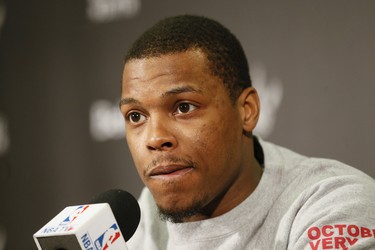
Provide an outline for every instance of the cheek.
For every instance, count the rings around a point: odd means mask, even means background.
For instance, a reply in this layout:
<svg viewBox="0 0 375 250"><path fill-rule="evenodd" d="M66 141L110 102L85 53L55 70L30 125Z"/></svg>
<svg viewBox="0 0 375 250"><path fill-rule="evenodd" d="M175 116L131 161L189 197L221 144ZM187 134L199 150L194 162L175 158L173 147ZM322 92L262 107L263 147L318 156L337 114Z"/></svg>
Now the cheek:
<svg viewBox="0 0 375 250"><path fill-rule="evenodd" d="M141 165L142 167L144 163L141 160L145 158L141 156L144 155L144 151L142 154L142 146L140 137L136 135L131 135L127 134L126 137L127 144L131 154L133 160L139 174L142 178L143 173L143 169L141 169Z"/></svg>
<svg viewBox="0 0 375 250"><path fill-rule="evenodd" d="M131 129L127 130L126 131L126 140L129 148L133 156L133 152L135 154L139 154L141 149L142 149L142 142L144 141L144 137L140 130Z"/></svg>
<svg viewBox="0 0 375 250"><path fill-rule="evenodd" d="M206 150L207 152L207 147L210 143L210 136L212 132L209 127L210 126L204 125L197 130L193 134L193 135L189 137L190 142L189 143L193 148L198 149L199 149L200 152L205 153Z"/></svg>
<svg viewBox="0 0 375 250"><path fill-rule="evenodd" d="M213 164L227 164L230 159L233 155L232 151L236 150L238 133L234 128L227 128L223 122L218 121L210 124L214 125L210 125L206 124L202 126L200 130L196 132L195 136L192 137L192 141L189 144L193 146L193 150L197 152L201 156L201 160L210 166ZM215 169L215 166L211 167Z"/></svg>
<svg viewBox="0 0 375 250"><path fill-rule="evenodd" d="M224 169L228 168L228 165L235 164L236 158L240 151L241 145L242 129L239 127L231 126L231 121L226 120L220 120L208 125L203 126L197 137L196 145L199 145L200 150L199 152L207 164L212 165L211 170L214 170L218 172L227 171Z"/></svg>

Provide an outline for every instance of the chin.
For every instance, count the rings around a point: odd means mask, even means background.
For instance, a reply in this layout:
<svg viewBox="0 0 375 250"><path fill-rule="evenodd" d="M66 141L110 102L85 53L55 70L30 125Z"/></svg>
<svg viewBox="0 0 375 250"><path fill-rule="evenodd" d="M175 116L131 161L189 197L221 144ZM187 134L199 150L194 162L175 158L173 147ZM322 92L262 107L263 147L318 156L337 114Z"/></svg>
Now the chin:
<svg viewBox="0 0 375 250"><path fill-rule="evenodd" d="M186 199L179 202L175 200L171 199L167 203L169 205L163 204L157 204L158 209L160 218L164 221L169 221L173 223L180 223L188 221L193 217L202 214L203 209L205 206L205 196L201 197L195 197L195 199L188 202Z"/></svg>
<svg viewBox="0 0 375 250"><path fill-rule="evenodd" d="M165 221L169 221L173 223L181 223L187 221L194 216L195 216L201 213L203 207L202 205L197 203L198 204L193 204L192 206L181 208L171 207L173 208L164 208L158 205L159 216L161 220Z"/></svg>

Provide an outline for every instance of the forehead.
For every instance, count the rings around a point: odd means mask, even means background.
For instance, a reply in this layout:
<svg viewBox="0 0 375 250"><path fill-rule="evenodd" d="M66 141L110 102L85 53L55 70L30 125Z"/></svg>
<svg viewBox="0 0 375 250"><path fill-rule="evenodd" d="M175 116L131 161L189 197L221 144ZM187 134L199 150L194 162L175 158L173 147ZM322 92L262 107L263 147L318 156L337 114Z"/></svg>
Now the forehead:
<svg viewBox="0 0 375 250"><path fill-rule="evenodd" d="M199 85L201 88L210 87L214 87L208 85L217 84L222 84L221 80L215 76L212 75L205 54L196 50L171 54L155 57L129 60L124 66L122 86L123 88L123 94L139 88L146 89L156 84L161 88L165 85L171 85L187 83Z"/></svg>

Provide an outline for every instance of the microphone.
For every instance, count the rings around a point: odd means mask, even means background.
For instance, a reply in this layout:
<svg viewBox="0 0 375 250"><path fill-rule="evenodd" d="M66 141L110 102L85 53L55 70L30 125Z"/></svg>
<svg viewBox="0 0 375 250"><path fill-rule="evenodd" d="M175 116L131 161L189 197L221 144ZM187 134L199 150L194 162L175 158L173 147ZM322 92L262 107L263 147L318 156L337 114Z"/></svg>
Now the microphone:
<svg viewBox="0 0 375 250"><path fill-rule="evenodd" d="M136 199L129 193L125 191L117 189L112 189L93 197L90 204L66 207L57 215L43 227L33 235L36 244L39 250L107 250L127 250L126 243L132 236L137 229L140 219L140 208Z"/></svg>

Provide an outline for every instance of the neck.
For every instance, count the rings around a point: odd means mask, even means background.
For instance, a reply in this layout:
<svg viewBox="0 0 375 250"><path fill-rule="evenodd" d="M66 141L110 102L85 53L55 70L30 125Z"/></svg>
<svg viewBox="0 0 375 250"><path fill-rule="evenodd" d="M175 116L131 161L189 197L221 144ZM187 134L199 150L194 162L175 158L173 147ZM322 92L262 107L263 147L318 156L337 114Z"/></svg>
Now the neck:
<svg viewBox="0 0 375 250"><path fill-rule="evenodd" d="M221 193L213 200L209 204L203 208L201 212L193 216L184 219L184 222L189 222L203 220L213 218L224 214L236 207L248 197L249 197L256 188L260 181L263 171L263 169L254 157L253 157L249 163L245 165L243 171L240 172L236 180L232 183Z"/></svg>

